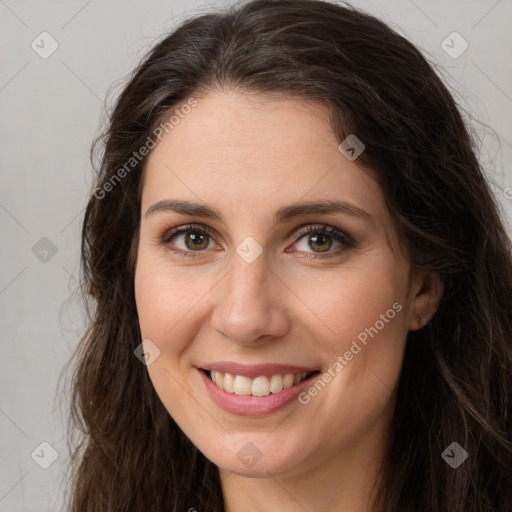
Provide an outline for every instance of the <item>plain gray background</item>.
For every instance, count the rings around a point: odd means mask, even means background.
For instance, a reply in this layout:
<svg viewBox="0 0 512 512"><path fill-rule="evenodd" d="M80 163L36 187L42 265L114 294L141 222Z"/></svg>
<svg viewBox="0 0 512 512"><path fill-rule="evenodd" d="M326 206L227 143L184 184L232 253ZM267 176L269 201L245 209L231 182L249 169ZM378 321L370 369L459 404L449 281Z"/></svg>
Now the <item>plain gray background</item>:
<svg viewBox="0 0 512 512"><path fill-rule="evenodd" d="M62 511L65 481L66 441L65 402L59 407L58 387L61 370L76 345L84 324L79 300L72 294L77 284L81 219L92 179L88 148L101 127L107 90L119 91L124 79L151 45L186 17L235 2L101 0L0 0L0 36L2 43L2 64L0 70L1 146L0 224L2 233L0 279L1 357L0 388L0 511ZM379 16L419 46L439 68L460 104L479 122L472 124L481 141L481 159L509 223L512 218L512 84L510 53L512 49L512 0L355 0L351 3ZM48 469L39 466L51 462L52 449L59 455ZM59 46L47 59L41 56L55 44ZM467 41L468 49L456 57Z"/></svg>

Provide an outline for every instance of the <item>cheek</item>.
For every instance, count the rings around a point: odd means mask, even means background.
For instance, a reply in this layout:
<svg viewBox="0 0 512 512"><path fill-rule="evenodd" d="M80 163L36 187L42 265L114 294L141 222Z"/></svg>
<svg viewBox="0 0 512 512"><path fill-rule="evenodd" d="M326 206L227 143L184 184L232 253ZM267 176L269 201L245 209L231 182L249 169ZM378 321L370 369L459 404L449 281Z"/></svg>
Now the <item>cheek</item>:
<svg viewBox="0 0 512 512"><path fill-rule="evenodd" d="M298 280L297 295L303 299L314 315L309 323L310 334L323 354L325 364L324 371L332 370L336 401L354 395L354 399L347 403L360 403L361 393L375 399L374 407L387 399L399 376L408 329L405 314L407 295L407 270L397 265L391 257L359 268L354 267L315 280L315 287L307 286L305 280ZM369 401L364 405L371 406Z"/></svg>
<svg viewBox="0 0 512 512"><path fill-rule="evenodd" d="M197 334L196 328L198 316L201 312L201 301L212 287L209 278L192 268L180 268L150 254L144 254L138 260L135 278L135 297L142 339L150 339L160 350L159 356L147 369L154 388L168 412L183 430L189 432L194 423L193 418L205 413L183 389L187 378L186 367L187 361L186 354ZM204 435L200 430L196 435Z"/></svg>
<svg viewBox="0 0 512 512"><path fill-rule="evenodd" d="M326 350L327 358L337 357L350 349L352 341L358 340L362 342L384 337L403 337L407 330L403 321L404 315L397 314L395 303L405 306L406 296L406 273L391 257L381 258L363 266L347 268L336 272L325 272L306 270L284 277L291 291L288 306L292 310L296 301L295 322L311 332L311 336ZM222 278L223 272L207 266L177 266L143 251L139 258L135 279L135 294L142 336L153 340L168 352L181 352L186 348L187 340L193 339L194 333L188 331L201 323L197 320L206 314L200 313L208 302L208 296ZM376 328L379 336L374 336Z"/></svg>
<svg viewBox="0 0 512 512"><path fill-rule="evenodd" d="M373 425L390 405L394 390L400 374L407 332L404 312L405 308L407 279L403 269L397 267L391 259L387 264L371 265L359 268L355 268L315 281L315 287L306 287L302 281L298 291L315 313L315 321L308 322L310 327L315 323L317 334L314 339L323 353L324 366L318 382L307 389L300 397L300 401L313 417L329 417L330 421L318 427L317 439L332 439L333 446L327 442L327 451L336 449L336 441L342 438L352 443ZM310 335L315 331L311 328Z"/></svg>
<svg viewBox="0 0 512 512"><path fill-rule="evenodd" d="M306 304L313 316L317 318L317 324L327 348L339 355L339 350L348 349L353 340L377 323L377 330L388 333L404 331L403 315L397 314L398 309L403 310L406 299L406 274L392 260L357 268L347 268L339 272L315 276L313 287L310 279L297 279L294 289L295 294Z"/></svg>
<svg viewBox="0 0 512 512"><path fill-rule="evenodd" d="M208 293L212 286L210 278L199 270L191 268L180 268L147 256L139 258L135 279L135 296L142 337L151 339L168 352L181 351L185 348L187 339L192 339L184 335L184 331L190 324L189 320L192 316L196 317L201 307L201 301Z"/></svg>

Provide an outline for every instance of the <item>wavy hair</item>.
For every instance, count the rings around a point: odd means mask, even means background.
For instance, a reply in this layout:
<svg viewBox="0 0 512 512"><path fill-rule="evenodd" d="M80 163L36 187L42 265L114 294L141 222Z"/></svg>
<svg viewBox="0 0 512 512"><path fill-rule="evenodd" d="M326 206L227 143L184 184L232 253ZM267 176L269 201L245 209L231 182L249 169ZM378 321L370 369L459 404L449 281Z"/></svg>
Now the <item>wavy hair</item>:
<svg viewBox="0 0 512 512"><path fill-rule="evenodd" d="M140 214L141 181L146 155L119 178L120 171L171 111L194 96L227 89L253 93L318 100L329 107L331 127L340 142L353 133L367 146L357 162L376 177L414 267L441 274L445 290L436 315L425 327L408 335L389 442L381 474L377 509L392 512L507 512L512 502L511 387L512 383L512 251L499 208L476 155L476 145L458 105L434 69L417 48L383 22L357 9L317 0L255 0L186 20L154 46L133 71L109 114L108 127L92 147L102 144L101 160L83 219L81 254L81 288L89 308L88 327L74 353L69 422L79 439L71 446L69 509L73 512L182 511L194 506L205 512L224 511L218 468L202 455L177 426L156 395L146 369L133 354L141 339L134 294L134 278ZM469 453L467 461L453 470L440 455L455 440Z"/></svg>

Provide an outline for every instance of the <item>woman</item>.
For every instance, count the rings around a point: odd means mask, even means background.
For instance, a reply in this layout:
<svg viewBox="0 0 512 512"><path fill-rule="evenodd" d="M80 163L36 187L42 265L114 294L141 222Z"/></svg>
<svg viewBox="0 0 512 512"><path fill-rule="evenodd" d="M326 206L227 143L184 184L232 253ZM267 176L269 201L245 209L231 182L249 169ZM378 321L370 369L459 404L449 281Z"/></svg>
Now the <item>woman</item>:
<svg viewBox="0 0 512 512"><path fill-rule="evenodd" d="M84 291L95 303L90 325L77 350L71 420L85 435L74 452L70 508L74 511L272 511L277 510L503 512L510 509L512 482L511 425L512 264L510 243L455 102L436 74L414 46L377 19L353 9L319 1L257 0L223 13L204 15L186 22L155 46L135 71L111 114L101 166L87 208L83 225L82 262Z"/></svg>

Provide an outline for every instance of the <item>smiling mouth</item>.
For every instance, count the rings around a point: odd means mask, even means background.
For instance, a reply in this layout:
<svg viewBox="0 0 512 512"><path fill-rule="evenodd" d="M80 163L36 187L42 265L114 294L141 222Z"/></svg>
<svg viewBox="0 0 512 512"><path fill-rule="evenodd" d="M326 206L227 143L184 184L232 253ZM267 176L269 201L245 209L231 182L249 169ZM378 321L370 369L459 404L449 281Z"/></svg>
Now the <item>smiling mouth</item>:
<svg viewBox="0 0 512 512"><path fill-rule="evenodd" d="M239 375L235 375L225 372L214 371L205 369L201 369L217 387L229 393L240 395L245 395L263 397L273 394L277 394L284 390L292 387L316 375L320 371L281 374L277 373L270 376L261 375L255 378Z"/></svg>

